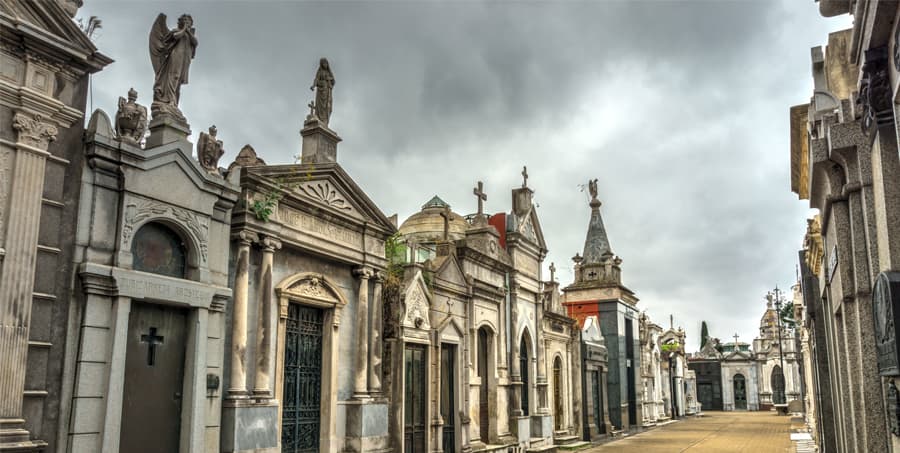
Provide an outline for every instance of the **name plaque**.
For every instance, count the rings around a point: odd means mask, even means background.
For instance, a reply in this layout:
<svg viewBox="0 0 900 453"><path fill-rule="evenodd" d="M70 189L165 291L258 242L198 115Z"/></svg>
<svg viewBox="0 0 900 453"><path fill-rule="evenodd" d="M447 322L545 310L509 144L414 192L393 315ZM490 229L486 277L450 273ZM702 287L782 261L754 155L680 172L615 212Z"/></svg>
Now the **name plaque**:
<svg viewBox="0 0 900 453"><path fill-rule="evenodd" d="M154 275L118 269L114 269L113 273L119 295L132 298L177 303L197 307L209 307L212 301L215 290L201 283L158 277Z"/></svg>
<svg viewBox="0 0 900 453"><path fill-rule="evenodd" d="M898 316L900 312L900 272L890 271L877 275L873 290L873 308L874 328L878 368L881 376L893 376L900 375L900 359L897 348L897 328L900 323Z"/></svg>
<svg viewBox="0 0 900 453"><path fill-rule="evenodd" d="M362 238L362 234L358 232L321 219L303 212L284 206L279 206L278 211L279 218L284 225L321 237L350 246L355 249L359 249L363 247Z"/></svg>

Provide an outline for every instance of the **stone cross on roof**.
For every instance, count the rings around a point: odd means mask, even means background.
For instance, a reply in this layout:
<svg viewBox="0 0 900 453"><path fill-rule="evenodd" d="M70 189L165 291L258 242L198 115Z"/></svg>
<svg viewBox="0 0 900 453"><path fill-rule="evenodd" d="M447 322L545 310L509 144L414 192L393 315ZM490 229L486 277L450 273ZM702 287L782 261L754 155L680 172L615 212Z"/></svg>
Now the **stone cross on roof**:
<svg viewBox="0 0 900 453"><path fill-rule="evenodd" d="M449 240L449 221L451 216L451 212L448 206L444 206L443 210L440 213L440 215L443 219L443 239L445 242Z"/></svg>
<svg viewBox="0 0 900 453"><path fill-rule="evenodd" d="M735 345L739 344L738 343L738 340L739 336L736 332L733 337L735 338Z"/></svg>
<svg viewBox="0 0 900 453"><path fill-rule="evenodd" d="M487 196L483 189L483 184L482 180L477 182L477 187L473 189L473 194L477 197L478 203L478 209L477 213L479 216L483 215L483 202L487 200Z"/></svg>
<svg viewBox="0 0 900 453"><path fill-rule="evenodd" d="M523 166L523 170L521 173L523 177L523 182L522 186L523 188L527 188L528 173L527 172L527 166Z"/></svg>

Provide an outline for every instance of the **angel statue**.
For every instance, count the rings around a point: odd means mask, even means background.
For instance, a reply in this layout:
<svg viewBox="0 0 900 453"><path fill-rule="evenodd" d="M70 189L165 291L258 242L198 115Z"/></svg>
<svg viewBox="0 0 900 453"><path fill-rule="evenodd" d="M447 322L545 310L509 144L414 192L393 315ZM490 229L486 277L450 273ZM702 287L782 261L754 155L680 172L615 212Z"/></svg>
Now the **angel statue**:
<svg viewBox="0 0 900 453"><path fill-rule="evenodd" d="M594 180L589 180L588 185L589 192L592 198L592 200L596 200L598 196L597 181L599 180L595 179L592 179Z"/></svg>
<svg viewBox="0 0 900 453"><path fill-rule="evenodd" d="M155 77L151 110L154 118L160 114L170 114L183 122L187 122L178 107L180 95L180 86L188 83L189 69L191 62L194 57L197 44L192 17L186 14L179 17L176 30L168 30L166 14L160 13L156 19L151 29L149 39L149 47L151 60L155 73Z"/></svg>
<svg viewBox="0 0 900 453"><path fill-rule="evenodd" d="M119 97L118 106L118 110L115 119L115 128L118 139L137 146L143 138L147 123L147 112L146 107L136 103L138 93L132 87L128 92L128 97L127 102L124 97Z"/></svg>
<svg viewBox="0 0 900 453"><path fill-rule="evenodd" d="M315 110L315 114L318 119L327 126L332 112L332 91L335 84L335 80L329 64L326 58L321 58L319 65L313 84L309 90L316 90L316 98L313 106Z"/></svg>

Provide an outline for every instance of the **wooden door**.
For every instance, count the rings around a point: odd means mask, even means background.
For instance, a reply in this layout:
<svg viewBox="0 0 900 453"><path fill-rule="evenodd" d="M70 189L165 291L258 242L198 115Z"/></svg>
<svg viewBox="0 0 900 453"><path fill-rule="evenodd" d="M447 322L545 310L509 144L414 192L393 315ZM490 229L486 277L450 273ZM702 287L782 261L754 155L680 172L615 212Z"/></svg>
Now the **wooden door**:
<svg viewBox="0 0 900 453"><path fill-rule="evenodd" d="M125 364L125 375L119 452L135 453L179 452L180 436L187 314L186 310L162 305L132 302L129 320Z"/></svg>

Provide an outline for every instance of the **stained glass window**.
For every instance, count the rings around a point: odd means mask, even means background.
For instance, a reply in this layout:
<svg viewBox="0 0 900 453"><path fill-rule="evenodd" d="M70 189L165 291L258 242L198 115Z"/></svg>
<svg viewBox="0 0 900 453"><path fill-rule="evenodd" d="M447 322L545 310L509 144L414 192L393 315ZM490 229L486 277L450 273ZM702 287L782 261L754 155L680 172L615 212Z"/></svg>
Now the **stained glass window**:
<svg viewBox="0 0 900 453"><path fill-rule="evenodd" d="M185 272L185 247L179 236L165 226L155 223L148 223L140 228L137 232L132 243L133 265L134 270L147 272L180 278L184 278Z"/></svg>

